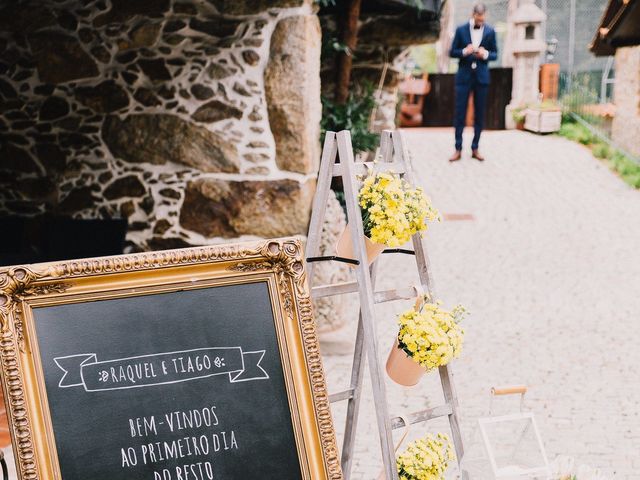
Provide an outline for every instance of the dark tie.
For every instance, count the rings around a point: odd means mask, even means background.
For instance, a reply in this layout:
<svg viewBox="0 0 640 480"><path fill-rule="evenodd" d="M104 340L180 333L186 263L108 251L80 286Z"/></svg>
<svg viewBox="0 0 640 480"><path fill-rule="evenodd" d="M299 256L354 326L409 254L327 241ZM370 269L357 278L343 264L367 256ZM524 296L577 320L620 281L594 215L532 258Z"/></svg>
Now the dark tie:
<svg viewBox="0 0 640 480"><path fill-rule="evenodd" d="M481 28L481 26L477 25L474 24L474 25L473 29L476 30Z"/></svg>

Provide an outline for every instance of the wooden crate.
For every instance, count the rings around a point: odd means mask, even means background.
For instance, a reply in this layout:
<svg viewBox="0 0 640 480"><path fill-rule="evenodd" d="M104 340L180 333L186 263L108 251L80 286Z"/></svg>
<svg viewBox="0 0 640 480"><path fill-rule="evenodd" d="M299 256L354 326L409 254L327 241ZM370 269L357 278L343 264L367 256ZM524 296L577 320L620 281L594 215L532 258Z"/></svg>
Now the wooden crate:
<svg viewBox="0 0 640 480"><path fill-rule="evenodd" d="M524 128L527 130L538 133L550 133L559 131L561 126L562 113L560 110L554 111L555 110L547 111L532 109L527 109L525 115L525 121Z"/></svg>

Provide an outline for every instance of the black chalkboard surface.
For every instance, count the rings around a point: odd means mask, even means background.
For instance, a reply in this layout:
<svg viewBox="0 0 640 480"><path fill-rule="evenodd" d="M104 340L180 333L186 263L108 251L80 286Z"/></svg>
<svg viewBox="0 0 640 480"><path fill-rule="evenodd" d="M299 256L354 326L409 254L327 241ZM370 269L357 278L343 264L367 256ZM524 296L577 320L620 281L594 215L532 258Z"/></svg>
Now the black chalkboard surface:
<svg viewBox="0 0 640 480"><path fill-rule="evenodd" d="M257 282L33 308L33 317L62 480L162 480L261 479L297 480L303 478L295 438L272 307L267 282Z"/></svg>

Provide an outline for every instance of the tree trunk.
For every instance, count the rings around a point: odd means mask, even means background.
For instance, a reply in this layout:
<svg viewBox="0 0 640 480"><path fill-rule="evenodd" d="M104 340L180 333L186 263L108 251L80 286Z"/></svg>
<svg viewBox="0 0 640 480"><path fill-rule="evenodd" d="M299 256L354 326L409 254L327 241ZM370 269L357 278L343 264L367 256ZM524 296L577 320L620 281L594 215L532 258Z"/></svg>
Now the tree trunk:
<svg viewBox="0 0 640 480"><path fill-rule="evenodd" d="M360 14L361 0L346 0L346 11L341 21L342 26L341 31L341 42L348 47L349 52L340 52L338 59L335 96L335 102L339 104L344 104L347 100L349 92L349 88L352 66L353 53L357 44L358 19Z"/></svg>

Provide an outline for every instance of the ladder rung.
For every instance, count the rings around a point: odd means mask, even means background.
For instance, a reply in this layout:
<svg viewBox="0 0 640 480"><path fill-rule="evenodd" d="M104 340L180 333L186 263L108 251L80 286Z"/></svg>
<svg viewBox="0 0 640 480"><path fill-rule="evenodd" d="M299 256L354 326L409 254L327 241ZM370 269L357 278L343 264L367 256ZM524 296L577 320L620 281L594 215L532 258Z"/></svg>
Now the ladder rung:
<svg viewBox="0 0 640 480"><path fill-rule="evenodd" d="M357 282L345 282L341 283L328 285L323 285L312 288L312 297L317 298L357 292L358 290L358 286ZM418 294L418 293L415 287L407 287L405 288L374 292L374 303L382 303L396 300L409 299L415 298Z"/></svg>
<svg viewBox="0 0 640 480"><path fill-rule="evenodd" d="M416 412L406 415L410 424L413 424L427 421L436 418L450 415L453 411L451 405L447 404ZM399 416L393 416L391 419L391 425L393 429L401 428L405 426L404 420Z"/></svg>
<svg viewBox="0 0 640 480"><path fill-rule="evenodd" d="M397 300L408 299L412 299L419 295L415 287L407 287L405 288L374 292L374 303L382 303Z"/></svg>
<svg viewBox="0 0 640 480"><path fill-rule="evenodd" d="M358 286L357 282L345 282L329 285L323 285L311 288L312 297L317 298L343 294L357 292L358 290Z"/></svg>
<svg viewBox="0 0 640 480"><path fill-rule="evenodd" d="M370 171L370 167L374 171L378 171L391 172L401 174L405 173L406 169L403 163L397 162L382 162L378 163L368 162L357 162L353 164L355 175L367 175ZM342 176L342 166L339 162L333 165L333 176L336 177Z"/></svg>
<svg viewBox="0 0 640 480"><path fill-rule="evenodd" d="M346 390L329 395L329 402L332 403L340 401L347 400L353 398L354 388L351 388Z"/></svg>

